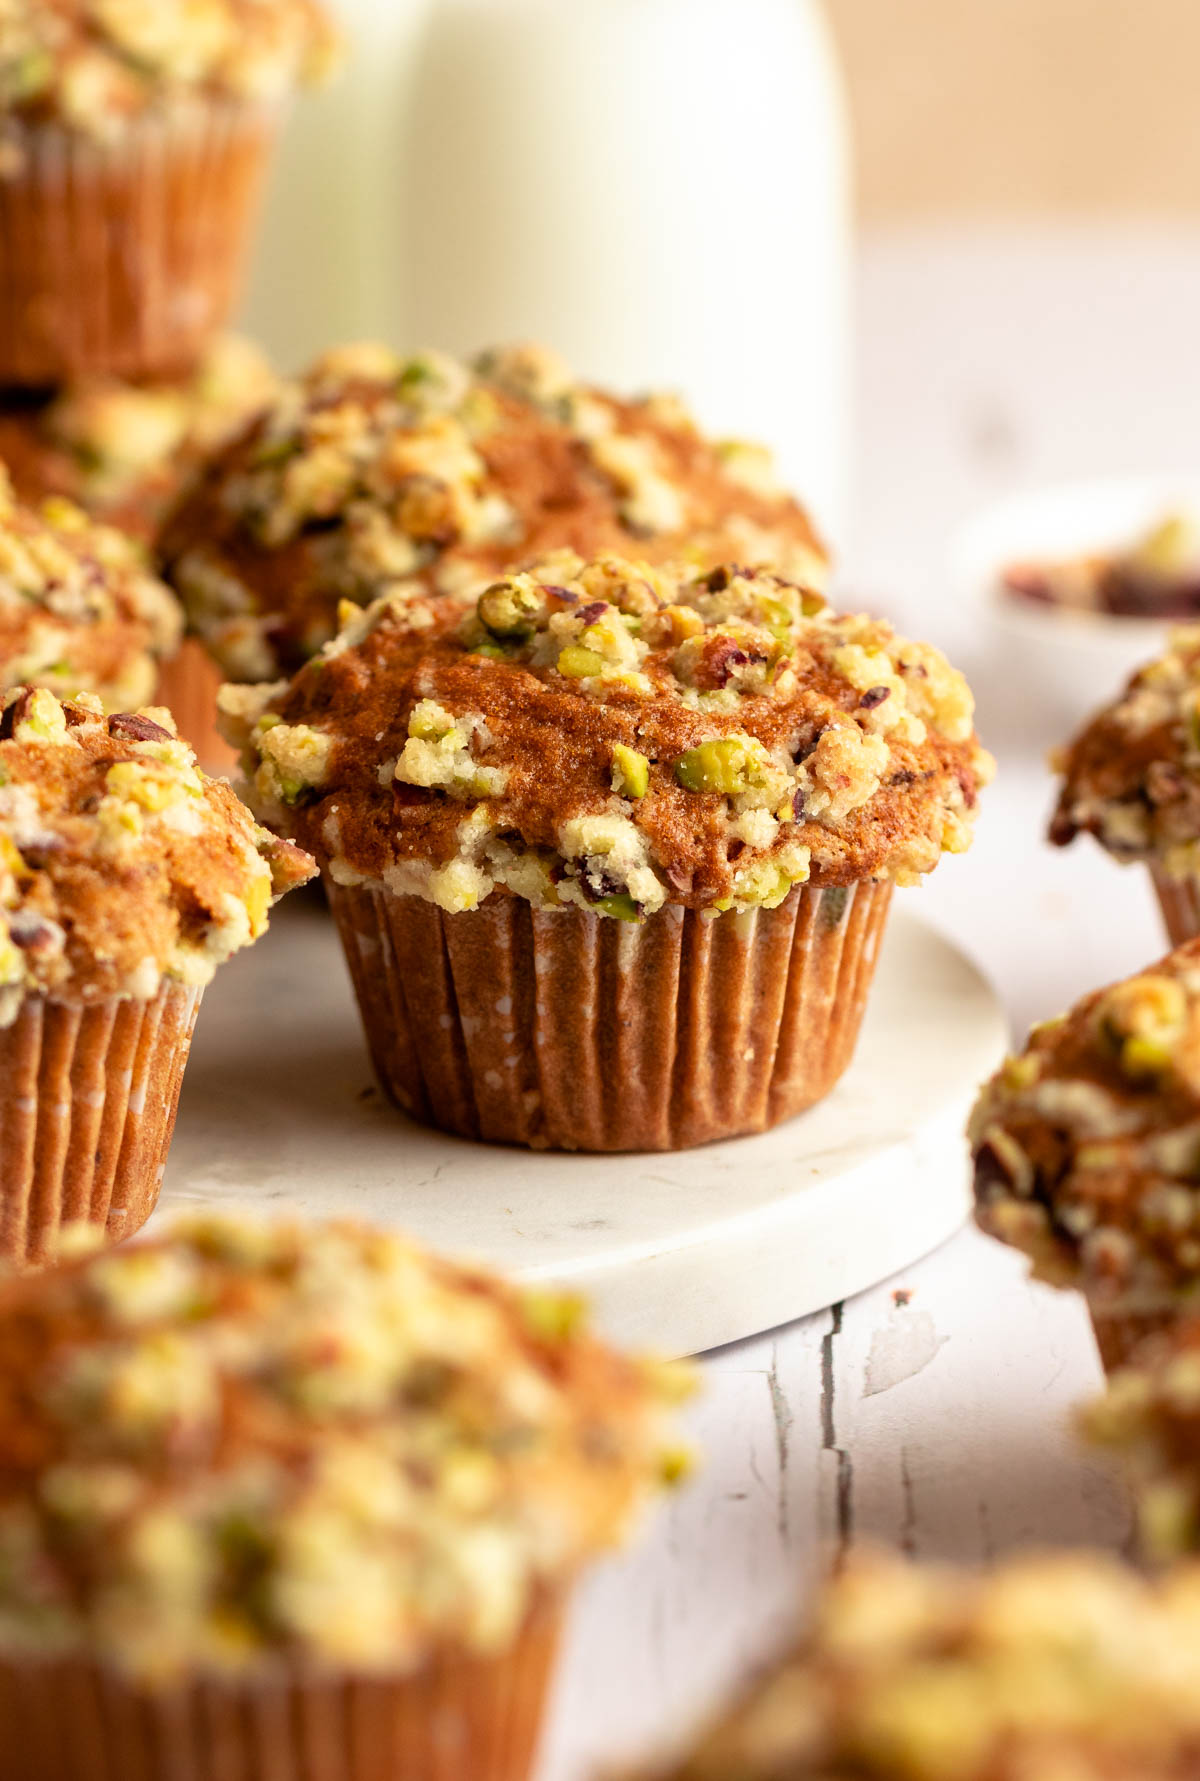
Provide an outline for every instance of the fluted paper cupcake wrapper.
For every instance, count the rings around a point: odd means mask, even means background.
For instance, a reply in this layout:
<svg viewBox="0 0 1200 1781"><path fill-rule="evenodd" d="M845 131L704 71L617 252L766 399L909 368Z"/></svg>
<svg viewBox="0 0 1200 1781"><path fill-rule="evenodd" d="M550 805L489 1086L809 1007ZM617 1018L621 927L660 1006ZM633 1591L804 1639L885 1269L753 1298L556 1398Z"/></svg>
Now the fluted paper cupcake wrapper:
<svg viewBox="0 0 1200 1781"><path fill-rule="evenodd" d="M160 1693L140 1691L85 1658L47 1662L0 1660L0 1781L368 1781L525 1781L532 1768L549 1677L558 1642L558 1616L546 1610L533 1618L510 1651L490 1661L445 1655L414 1677L286 1679L277 1681L197 1680Z"/></svg>
<svg viewBox="0 0 1200 1781"><path fill-rule="evenodd" d="M1137 1313L1112 1311L1089 1303L1089 1311L1096 1342L1106 1377L1129 1364L1139 1346L1149 1338L1169 1330L1179 1319L1181 1312L1176 1309Z"/></svg>
<svg viewBox="0 0 1200 1781"><path fill-rule="evenodd" d="M1200 935L1200 881L1193 878L1173 878L1156 866L1150 866L1151 875L1171 944L1174 948Z"/></svg>
<svg viewBox="0 0 1200 1781"><path fill-rule="evenodd" d="M430 902L376 888L326 885L344 944L377 1073L385 1092L414 1117L463 1136L537 1147L605 1151L672 1150L771 1127L827 1095L852 1060L890 899L891 885L867 883L836 890L795 889L779 908L705 917L672 906L634 925L573 908L545 914L519 898L494 893L477 911L449 915Z"/></svg>
<svg viewBox="0 0 1200 1781"><path fill-rule="evenodd" d="M0 1256L23 1267L47 1261L62 1225L83 1221L104 1229L113 1242L139 1230L157 1203L201 990L165 982L151 1002L111 998L94 1004L58 1002L35 996L25 998L13 1024L0 1031Z"/></svg>
<svg viewBox="0 0 1200 1781"><path fill-rule="evenodd" d="M237 754L220 735L216 723L216 696L222 681L220 671L197 640L188 638L175 655L162 663L155 702L168 708L174 717L180 736L192 747L202 768L210 774L229 775L237 764Z"/></svg>
<svg viewBox="0 0 1200 1781"><path fill-rule="evenodd" d="M11 134L20 158L16 170L0 178L0 384L50 386L84 375L135 377L189 370L228 321L239 297L245 260L277 121L277 107L198 99L179 111L134 121L115 143L101 143L52 123L30 125Z"/></svg>

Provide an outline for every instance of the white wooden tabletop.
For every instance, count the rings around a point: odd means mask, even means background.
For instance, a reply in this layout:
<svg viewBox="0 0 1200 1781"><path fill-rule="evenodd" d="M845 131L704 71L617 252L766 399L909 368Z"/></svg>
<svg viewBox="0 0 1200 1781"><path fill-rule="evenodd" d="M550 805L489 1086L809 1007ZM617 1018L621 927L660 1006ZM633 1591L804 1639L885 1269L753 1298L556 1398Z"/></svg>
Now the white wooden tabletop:
<svg viewBox="0 0 1200 1781"><path fill-rule="evenodd" d="M839 1308L706 1357L703 1396L692 1418L704 1468L631 1552L590 1579L578 1599L539 1781L583 1781L673 1736L706 1712L801 1613L806 1592L839 1547L880 1540L914 1554L978 1560L1020 1544L1127 1543L1130 1513L1119 1487L1072 1440L1072 1408L1099 1388L1100 1373L1083 1308L1070 1297L1028 1285L1020 1259L969 1230L902 1276ZM863 249L859 296L858 480L855 530L843 560L853 599L940 643L973 674L1002 772L987 796L976 847L907 897L969 950L999 987L1017 1033L1100 984L1148 962L1166 948L1142 872L1118 870L1087 843L1057 854L1041 841L1052 783L1036 752L1005 732L1003 693L949 595L943 568L947 536L972 509L1024 485L1069 476L1199 466L1200 356L1195 347L1200 275L1200 233L1133 227L1113 229L902 231L869 237Z"/></svg>

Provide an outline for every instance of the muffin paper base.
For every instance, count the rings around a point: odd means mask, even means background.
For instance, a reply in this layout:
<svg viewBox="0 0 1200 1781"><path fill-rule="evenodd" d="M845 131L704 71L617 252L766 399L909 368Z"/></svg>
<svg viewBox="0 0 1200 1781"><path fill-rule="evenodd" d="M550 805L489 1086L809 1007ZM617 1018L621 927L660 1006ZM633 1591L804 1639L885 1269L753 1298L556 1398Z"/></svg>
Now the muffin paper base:
<svg viewBox="0 0 1200 1781"><path fill-rule="evenodd" d="M1168 1329L1177 1321L1178 1313L1174 1311L1131 1313L1107 1313L1089 1306L1094 1335L1106 1376L1110 1376L1129 1363L1139 1345L1150 1337Z"/></svg>
<svg viewBox="0 0 1200 1781"><path fill-rule="evenodd" d="M221 673L198 641L187 638L176 655L161 664L159 683L154 702L167 707L172 713L181 736L195 751L200 766L211 774L230 774L237 763L237 753L221 737L216 726L216 694L222 682Z"/></svg>
<svg viewBox="0 0 1200 1781"><path fill-rule="evenodd" d="M91 1005L26 997L12 1025L0 1031L0 1257L24 1266L41 1264L52 1255L57 1234L64 1223L85 1222L103 1228L113 1242L132 1234L145 1222L157 1201L201 991L166 983L151 1002L111 999Z"/></svg>
<svg viewBox="0 0 1200 1781"><path fill-rule="evenodd" d="M189 370L231 314L240 292L243 263L277 121L276 108L211 100L133 122L116 143L103 144L53 124L30 125L12 135L21 159L16 171L0 178L0 384L50 386L82 375L137 376Z"/></svg>
<svg viewBox="0 0 1200 1781"><path fill-rule="evenodd" d="M534 1616L509 1653L490 1661L445 1655L414 1677L354 1679L289 1678L258 1684L229 1680L196 1681L159 1693L141 1692L84 1658L49 1661L0 1660L0 1781L409 1781L526 1781L534 1758L548 1681L558 1642L558 1617L547 1609Z"/></svg>
<svg viewBox="0 0 1200 1781"><path fill-rule="evenodd" d="M448 915L430 902L373 888L327 884L346 951L377 1073L384 1091L412 1116L458 1135L527 1146L606 1151L678 1149L771 1127L825 1096L848 1067L858 1036L891 894L891 885L870 883L833 890L796 889L779 908L710 918L672 907L634 925L575 909L543 914L521 899L494 893L478 911Z"/></svg>
<svg viewBox="0 0 1200 1781"><path fill-rule="evenodd" d="M1150 871L1172 948L1200 935L1200 881L1190 878L1174 878L1152 865Z"/></svg>

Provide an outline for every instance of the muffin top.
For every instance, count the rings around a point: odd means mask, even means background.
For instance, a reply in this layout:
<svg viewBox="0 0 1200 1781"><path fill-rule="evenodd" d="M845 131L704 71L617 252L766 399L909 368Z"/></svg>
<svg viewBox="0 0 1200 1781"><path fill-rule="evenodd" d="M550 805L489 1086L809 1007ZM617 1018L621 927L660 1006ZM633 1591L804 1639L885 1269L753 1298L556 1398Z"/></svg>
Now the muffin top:
<svg viewBox="0 0 1200 1781"><path fill-rule="evenodd" d="M1080 832L1090 832L1120 861L1148 860L1175 877L1200 873L1200 625L1174 629L1166 654L1136 672L1119 698L1097 714L1056 761L1063 783L1050 830L1050 841L1065 846Z"/></svg>
<svg viewBox="0 0 1200 1781"><path fill-rule="evenodd" d="M148 111L196 94L256 102L277 99L298 82L321 78L337 58L337 33L318 0L0 0L0 142L9 152L0 158L0 171L20 168L22 124L51 122L106 140L115 139L129 122Z"/></svg>
<svg viewBox="0 0 1200 1781"><path fill-rule="evenodd" d="M1082 1419L1085 1431L1095 1442L1118 1451L1135 1485L1143 1544L1150 1556L1167 1561L1200 1550L1200 1319L1190 1318L1141 1343L1131 1364L1112 1375L1105 1396L1087 1408Z"/></svg>
<svg viewBox="0 0 1200 1781"><path fill-rule="evenodd" d="M0 465L0 690L27 683L43 684L62 697L92 691L110 706L135 706L151 697L158 677L158 660L176 650L182 633L182 615L173 594L147 570L142 554L121 533L90 521L81 509L62 499L49 499L37 510L20 506Z"/></svg>
<svg viewBox="0 0 1200 1781"><path fill-rule="evenodd" d="M1146 971L1088 996L1064 1018L1034 1028L1023 1054L1010 1058L983 1091L971 1117L978 1222L989 1232L1027 1251L1043 1279L1083 1287L1092 1299L1123 1311L1151 1310L1200 1295L1200 940L1184 945Z"/></svg>
<svg viewBox="0 0 1200 1781"><path fill-rule="evenodd" d="M163 709L111 715L90 694L62 703L44 688L10 690L0 718L0 1024L11 1024L27 992L65 1001L106 997L153 998L164 976L196 986L209 982L218 964L263 933L271 900L312 875L312 861L258 827L226 783L206 778Z"/></svg>
<svg viewBox="0 0 1200 1781"><path fill-rule="evenodd" d="M976 743L968 686L936 650L898 638L884 622L835 616L819 594L772 574L723 567L699 577L610 557L589 563L564 553L491 585L471 607L400 593L352 615L341 635L287 684L222 689L226 732L243 747L252 804L266 822L311 847L341 885L374 881L461 912L502 888L546 910L572 904L631 920L670 904L710 911L776 906L796 883L835 888L875 877L908 884L969 843L978 788L992 764Z"/></svg>
<svg viewBox="0 0 1200 1781"><path fill-rule="evenodd" d="M983 1575L910 1567L885 1558L857 1559L826 1589L812 1632L793 1657L768 1674L682 1765L670 1771L670 1781L1191 1781L1200 1763L1200 1568L1184 1567L1156 1586L1105 1554L1025 1556Z"/></svg>
<svg viewBox="0 0 1200 1781"><path fill-rule="evenodd" d="M263 352L249 340L229 335L217 338L191 377L170 382L133 383L101 378L84 379L56 394L10 395L0 407L0 452L20 498L33 503L53 494L68 497L94 515L149 543L165 512L201 461L268 403L278 383Z"/></svg>
<svg viewBox="0 0 1200 1781"><path fill-rule="evenodd" d="M424 1253L403 1236L346 1224L301 1227L206 1217L179 1223L167 1237L0 1284L0 1648L45 1652L83 1646L141 1680L163 1680L180 1671L258 1671L284 1662L362 1671L414 1669L436 1649L504 1650L528 1616L589 1557L619 1540L650 1489L681 1474L683 1456L664 1445L668 1407L690 1382L685 1370L620 1357L586 1332L578 1302L546 1291L517 1291L478 1271Z"/></svg>
<svg viewBox="0 0 1200 1781"><path fill-rule="evenodd" d="M380 346L357 346L329 353L300 381L285 386L273 407L219 457L164 534L163 558L197 628L232 680L256 681L292 672L335 634L340 599L364 605L397 590L476 595L510 564L567 548L589 557L611 550L708 568L727 560L769 565L811 582L825 560L804 510L776 486L768 454L753 446L707 441L673 398L624 400L579 384L554 355L530 346L483 354L470 367L438 353L405 359Z"/></svg>

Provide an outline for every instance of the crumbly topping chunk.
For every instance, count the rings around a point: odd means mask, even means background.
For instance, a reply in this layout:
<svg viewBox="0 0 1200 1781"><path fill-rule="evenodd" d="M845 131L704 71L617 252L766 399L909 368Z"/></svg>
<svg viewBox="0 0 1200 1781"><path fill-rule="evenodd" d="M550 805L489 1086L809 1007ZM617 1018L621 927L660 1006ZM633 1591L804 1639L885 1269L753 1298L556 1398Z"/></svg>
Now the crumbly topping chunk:
<svg viewBox="0 0 1200 1781"><path fill-rule="evenodd" d="M765 1676L683 1764L669 1773L672 1781L1063 1781L1188 1781L1200 1761L1200 1568L1183 1567L1162 1584L1149 1584L1114 1558L1087 1553L1022 1557L984 1575L906 1566L889 1558L857 1559L826 1589L811 1633L794 1655Z"/></svg>
<svg viewBox="0 0 1200 1781"><path fill-rule="evenodd" d="M250 799L264 821L316 851L338 882L380 881L453 910L473 908L499 886L550 910L573 903L631 921L669 902L710 911L778 905L795 884L840 885L878 876L909 883L969 844L978 788L991 768L974 735L968 686L936 650L898 638L884 622L834 615L817 593L772 574L723 567L699 577L610 557L589 563L564 552L487 587L474 606L446 608L435 621L425 600L392 595L363 612L290 683L223 689L226 732L242 746Z"/></svg>
<svg viewBox="0 0 1200 1781"><path fill-rule="evenodd" d="M269 403L278 383L263 352L239 336L222 336L211 346L195 373L183 381L134 383L98 378L83 380L52 397L11 398L0 410L0 451L20 497L36 503L49 495L64 495L92 513L149 542L164 515L205 459Z"/></svg>
<svg viewBox="0 0 1200 1781"><path fill-rule="evenodd" d="M1200 1298L1200 942L1191 942L1142 973L1087 997L1063 1019L1035 1028L1023 1053L1009 1059L980 1095L971 1119L978 1221L986 1230L1026 1250L1042 1278L1083 1287L1091 1298L1118 1310L1148 1311Z"/></svg>
<svg viewBox="0 0 1200 1781"><path fill-rule="evenodd" d="M543 1590L563 1583L590 1556L619 1540L652 1487L681 1475L686 1456L666 1444L667 1410L690 1386L687 1370L620 1357L588 1334L579 1301L543 1290L516 1291L477 1271L425 1254L403 1236L350 1225L296 1227L203 1217L178 1224L168 1236L0 1287L0 1646L26 1651L84 1647L140 1679L165 1680L179 1670L256 1671L283 1660L362 1671L414 1669L439 1646L483 1652L504 1649Z"/></svg>
<svg viewBox="0 0 1200 1781"><path fill-rule="evenodd" d="M508 565L566 547L588 557L611 551L708 568L729 560L770 566L811 583L824 572L824 554L802 509L770 480L765 453L706 440L680 406L657 397L628 402L579 384L554 356L533 346L486 353L470 366L436 352L405 359L380 346L356 346L327 353L302 380L284 387L272 409L223 453L165 533L164 558L194 622L232 679L250 682L293 671L335 635L339 600L365 605L393 593L477 597Z"/></svg>
<svg viewBox="0 0 1200 1781"><path fill-rule="evenodd" d="M1063 781L1049 839L1066 846L1078 833L1091 832L1118 861L1149 860L1174 877L1200 876L1200 625L1175 629L1167 652L1134 675L1119 699L1098 714L1062 754L1058 764Z"/></svg>
<svg viewBox="0 0 1200 1781"><path fill-rule="evenodd" d="M172 593L148 571L140 552L118 532L90 521L81 509L62 499L47 500L37 512L18 504L0 466L0 690L35 682L65 697L87 690L111 706L136 706L150 698L158 676L158 661L178 648L182 627L181 611Z"/></svg>
<svg viewBox="0 0 1200 1781"><path fill-rule="evenodd" d="M331 20L316 0L0 0L0 151L0 173L20 169L22 126L50 121L106 141L116 140L132 119L198 94L252 101L280 99L295 84L323 78L337 59L338 38Z"/></svg>
<svg viewBox="0 0 1200 1781"><path fill-rule="evenodd" d="M204 985L222 960L263 933L272 900L313 875L313 862L297 848L260 828L226 783L205 777L163 708L105 716L100 701L89 695L61 702L46 690L27 687L10 691L0 717L0 1025L12 1022L26 993L58 999L153 998L164 975L187 983Z"/></svg>

